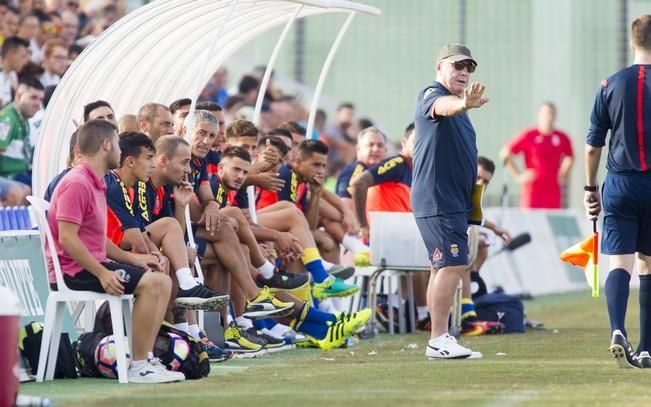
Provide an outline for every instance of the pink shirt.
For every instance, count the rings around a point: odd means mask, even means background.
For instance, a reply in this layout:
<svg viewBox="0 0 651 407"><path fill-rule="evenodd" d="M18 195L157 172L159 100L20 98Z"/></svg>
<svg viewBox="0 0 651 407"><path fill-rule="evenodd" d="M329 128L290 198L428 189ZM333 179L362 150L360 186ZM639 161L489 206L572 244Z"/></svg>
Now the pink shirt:
<svg viewBox="0 0 651 407"><path fill-rule="evenodd" d="M75 262L59 244L59 236L58 221L63 221L79 224L78 237L98 263L107 261L106 244L107 222L106 216L107 208L105 191L106 187L104 181L96 175L90 166L82 163L63 177L53 194L48 212L48 222L53 236L56 249L63 274L73 277L84 269ZM49 250L46 252L50 282L56 283Z"/></svg>

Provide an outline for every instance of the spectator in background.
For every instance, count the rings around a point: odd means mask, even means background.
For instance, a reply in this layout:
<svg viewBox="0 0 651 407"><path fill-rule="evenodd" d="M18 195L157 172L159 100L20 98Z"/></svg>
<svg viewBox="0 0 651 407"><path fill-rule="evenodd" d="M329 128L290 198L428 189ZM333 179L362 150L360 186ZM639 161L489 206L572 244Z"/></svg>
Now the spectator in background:
<svg viewBox="0 0 651 407"><path fill-rule="evenodd" d="M0 20L3 18L9 5L8 1L6 0L0 0Z"/></svg>
<svg viewBox="0 0 651 407"><path fill-rule="evenodd" d="M353 139L348 136L348 131L355 120L355 108L353 104L348 102L341 103L336 112L334 125L326 125L325 130L325 134L321 137L330 147L328 159L329 161L329 167L341 167L349 164L354 160L355 152Z"/></svg>
<svg viewBox="0 0 651 407"><path fill-rule="evenodd" d="M556 117L556 106L550 102L545 102L539 107L537 127L525 129L502 149L501 156L507 168L518 182L522 184L521 203L521 208L538 208L557 209L561 208L561 185L565 184L574 160L571 142L567 134L554 128L554 124ZM513 156L523 154L525 169L522 171L517 168L513 161Z"/></svg>
<svg viewBox="0 0 651 407"><path fill-rule="evenodd" d="M46 42L44 46L44 55L43 66L45 70L41 78L41 81L45 87L55 85L57 86L67 67L68 55L68 49L64 41L60 39L51 39Z"/></svg>
<svg viewBox="0 0 651 407"><path fill-rule="evenodd" d="M36 11L43 12L47 13L46 6L46 4L44 0L32 0L32 11Z"/></svg>
<svg viewBox="0 0 651 407"><path fill-rule="evenodd" d="M20 12L20 15L24 15L28 13L31 13L33 9L33 1L31 0L17 0L17 6Z"/></svg>
<svg viewBox="0 0 651 407"><path fill-rule="evenodd" d="M75 12L67 10L61 11L62 29L59 37L70 47L75 41L79 33L79 17Z"/></svg>
<svg viewBox="0 0 651 407"><path fill-rule="evenodd" d="M6 11L2 19L2 27L0 39L0 44L2 44L5 39L16 35L18 28L18 19L19 13L18 9L12 6L7 6Z"/></svg>
<svg viewBox="0 0 651 407"><path fill-rule="evenodd" d="M25 78L32 78L40 81L42 76L45 71L43 67L39 64L37 64L29 60L18 73L18 82Z"/></svg>
<svg viewBox="0 0 651 407"><path fill-rule="evenodd" d="M9 37L4 42L1 49L1 53L3 62L3 69L0 73L0 101L3 107L6 106L13 101L13 92L17 89L18 83L18 72L23 68L28 61L28 43L24 40L17 37Z"/></svg>
<svg viewBox="0 0 651 407"><path fill-rule="evenodd" d="M216 90L213 96L213 101L219 105L224 106L227 100L229 95L227 90L228 82L228 73L225 67L220 67L213 76L212 80L216 88Z"/></svg>
<svg viewBox="0 0 651 407"><path fill-rule="evenodd" d="M326 127L326 132L329 138L339 140L344 139L348 133L348 128L352 125L355 118L355 108L353 104L348 102L343 102L338 108L336 113L334 126L332 125Z"/></svg>
<svg viewBox="0 0 651 407"><path fill-rule="evenodd" d="M0 176L12 178L25 184L31 186L31 167L33 150L29 142L29 125L28 121L41 107L44 94L44 89L41 83L34 79L25 79L20 83L16 92L15 102L10 104L0 111Z"/></svg>
<svg viewBox="0 0 651 407"><path fill-rule="evenodd" d="M39 29L39 21L37 16L33 12L29 12L25 14L21 13L19 18L17 32L16 36L28 42L29 43L32 39L36 37Z"/></svg>
<svg viewBox="0 0 651 407"><path fill-rule="evenodd" d="M245 100L243 96L239 95L233 95L228 97L228 99L224 107L224 113L227 125L236 120L237 113L241 107L245 106Z"/></svg>
<svg viewBox="0 0 651 407"><path fill-rule="evenodd" d="M324 134L327 121L327 116L326 112L322 109L317 109L315 116L314 129L315 130L317 131L320 136Z"/></svg>
<svg viewBox="0 0 651 407"><path fill-rule="evenodd" d="M76 58L80 55L84 48L80 45L76 44L72 44L68 49L68 57L69 55L68 68Z"/></svg>
<svg viewBox="0 0 651 407"><path fill-rule="evenodd" d="M254 76L248 75L244 75L240 81L238 88L239 94L243 99L245 105L254 106L256 102L257 98L258 91L260 84L258 80Z"/></svg>
<svg viewBox="0 0 651 407"><path fill-rule="evenodd" d="M40 11L35 11L34 14L37 17L39 26L35 37L30 40L31 60L36 63L42 63L43 59L43 49L44 45L48 40L53 39L59 34L59 28L55 26L50 16L44 12Z"/></svg>

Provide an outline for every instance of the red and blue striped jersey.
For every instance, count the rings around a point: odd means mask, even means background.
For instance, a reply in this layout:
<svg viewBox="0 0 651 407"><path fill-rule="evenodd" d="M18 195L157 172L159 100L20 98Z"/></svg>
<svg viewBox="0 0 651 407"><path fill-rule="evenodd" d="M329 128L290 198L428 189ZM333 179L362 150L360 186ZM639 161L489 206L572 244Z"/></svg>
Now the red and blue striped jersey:
<svg viewBox="0 0 651 407"><path fill-rule="evenodd" d="M611 132L607 162L607 169L615 173L633 173L648 172L651 161L651 65L633 65L619 71L602 82L595 99L591 117L591 122L587 137L587 144L596 147L601 147L605 145L607 133Z"/></svg>

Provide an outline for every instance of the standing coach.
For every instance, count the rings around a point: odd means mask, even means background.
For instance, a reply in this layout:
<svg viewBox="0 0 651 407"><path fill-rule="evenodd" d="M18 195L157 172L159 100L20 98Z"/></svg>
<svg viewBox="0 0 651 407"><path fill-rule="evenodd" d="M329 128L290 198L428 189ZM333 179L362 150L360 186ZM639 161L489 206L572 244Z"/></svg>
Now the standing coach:
<svg viewBox="0 0 651 407"><path fill-rule="evenodd" d="M432 269L427 290L428 311L431 317L431 336L425 354L430 359L462 359L482 356L458 344L455 338L448 333L448 319L455 291L468 262L467 214L472 208L471 197L477 174L477 159L476 134L467 114L469 109L482 107L489 100L483 97L485 87L477 82L470 84L469 80L478 65L468 48L457 43L443 47L438 56L436 64L436 81L419 93L415 119L416 133L413 174L411 193L411 202L416 222L431 258Z"/></svg>
<svg viewBox="0 0 651 407"><path fill-rule="evenodd" d="M604 219L602 241L602 251L610 256L610 269L605 285L606 299L611 328L611 345L609 349L621 367L651 367L649 352L651 345L651 195L651 100L651 15L642 15L632 23L631 43L634 53L634 64L621 70L602 82L595 99L585 150L585 162L586 180L584 204L588 218L595 221L601 210L601 199L603 199ZM638 258L640 321L640 342L636 353L629 343L624 325L631 273ZM601 196L598 191L597 172L602 151L609 130L611 134L606 168L607 172Z"/></svg>

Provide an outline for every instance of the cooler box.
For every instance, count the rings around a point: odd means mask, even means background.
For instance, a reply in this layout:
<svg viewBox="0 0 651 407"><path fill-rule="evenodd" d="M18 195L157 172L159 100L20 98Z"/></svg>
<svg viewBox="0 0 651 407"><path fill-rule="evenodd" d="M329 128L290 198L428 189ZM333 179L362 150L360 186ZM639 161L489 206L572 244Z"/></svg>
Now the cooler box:
<svg viewBox="0 0 651 407"><path fill-rule="evenodd" d="M383 258L387 268L430 268L430 256L422 239L413 214L409 212L370 212L370 242L371 264L375 266L381 265Z"/></svg>

